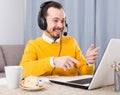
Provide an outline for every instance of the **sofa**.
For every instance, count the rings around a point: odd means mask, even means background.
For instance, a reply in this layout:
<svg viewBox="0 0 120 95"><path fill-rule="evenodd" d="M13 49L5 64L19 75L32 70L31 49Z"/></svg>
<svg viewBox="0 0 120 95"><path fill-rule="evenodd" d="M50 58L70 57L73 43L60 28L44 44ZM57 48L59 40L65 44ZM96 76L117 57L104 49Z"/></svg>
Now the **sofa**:
<svg viewBox="0 0 120 95"><path fill-rule="evenodd" d="M19 65L21 59L24 51L24 45L0 45L0 78L5 77L4 65L5 66L9 66L12 65L10 66L16 65L14 66Z"/></svg>

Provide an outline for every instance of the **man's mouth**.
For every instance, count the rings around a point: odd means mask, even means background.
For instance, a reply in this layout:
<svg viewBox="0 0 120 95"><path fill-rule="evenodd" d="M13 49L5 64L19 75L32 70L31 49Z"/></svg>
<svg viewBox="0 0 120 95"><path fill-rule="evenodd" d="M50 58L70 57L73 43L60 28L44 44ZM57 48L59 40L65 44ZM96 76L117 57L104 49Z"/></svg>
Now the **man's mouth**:
<svg viewBox="0 0 120 95"><path fill-rule="evenodd" d="M63 32L60 30L55 30L55 34L61 34Z"/></svg>
<svg viewBox="0 0 120 95"><path fill-rule="evenodd" d="M62 32L62 30L58 29L60 30L54 30L54 33L57 34L61 34Z"/></svg>

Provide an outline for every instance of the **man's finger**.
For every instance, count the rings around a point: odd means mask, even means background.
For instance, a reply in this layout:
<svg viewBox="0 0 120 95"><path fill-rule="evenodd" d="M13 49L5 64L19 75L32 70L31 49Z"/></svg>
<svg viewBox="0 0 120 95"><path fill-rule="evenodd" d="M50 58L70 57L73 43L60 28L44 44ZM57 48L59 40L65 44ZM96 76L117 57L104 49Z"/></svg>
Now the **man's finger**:
<svg viewBox="0 0 120 95"><path fill-rule="evenodd" d="M77 60L73 58L70 58L70 60L71 62L76 64L80 64L81 63Z"/></svg>
<svg viewBox="0 0 120 95"><path fill-rule="evenodd" d="M88 49L88 51L90 51L94 48L94 44L91 44Z"/></svg>
<svg viewBox="0 0 120 95"><path fill-rule="evenodd" d="M98 52L100 49L100 47L96 47L94 50L94 52Z"/></svg>

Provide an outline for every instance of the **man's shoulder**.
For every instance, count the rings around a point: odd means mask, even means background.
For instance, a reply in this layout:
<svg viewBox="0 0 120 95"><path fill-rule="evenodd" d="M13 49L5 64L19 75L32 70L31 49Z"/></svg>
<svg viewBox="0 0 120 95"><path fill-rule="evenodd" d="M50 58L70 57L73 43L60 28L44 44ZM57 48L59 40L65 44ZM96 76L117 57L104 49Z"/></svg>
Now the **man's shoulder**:
<svg viewBox="0 0 120 95"><path fill-rule="evenodd" d="M61 38L65 41L73 41L75 39L71 36L64 36Z"/></svg>
<svg viewBox="0 0 120 95"><path fill-rule="evenodd" d="M34 43L37 43L41 41L42 41L42 37L37 37L39 38L29 40L28 43L32 43L30 44Z"/></svg>

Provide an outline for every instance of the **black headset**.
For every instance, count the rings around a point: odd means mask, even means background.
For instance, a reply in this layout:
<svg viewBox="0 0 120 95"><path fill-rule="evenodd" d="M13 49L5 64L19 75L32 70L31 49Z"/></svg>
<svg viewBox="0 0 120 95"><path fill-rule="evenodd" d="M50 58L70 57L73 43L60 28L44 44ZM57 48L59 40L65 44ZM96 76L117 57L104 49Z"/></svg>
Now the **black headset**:
<svg viewBox="0 0 120 95"><path fill-rule="evenodd" d="M47 22L45 18L43 13L44 9L48 4L53 3L57 3L59 2L51 1L46 1L48 2L44 2L42 5L41 3L40 10L38 16L38 27L39 25L40 29L45 30L47 29ZM68 25L65 21L65 25L67 29L68 32ZM67 32L64 32L63 35L66 36L67 36ZM60 5L62 6L61 3Z"/></svg>

